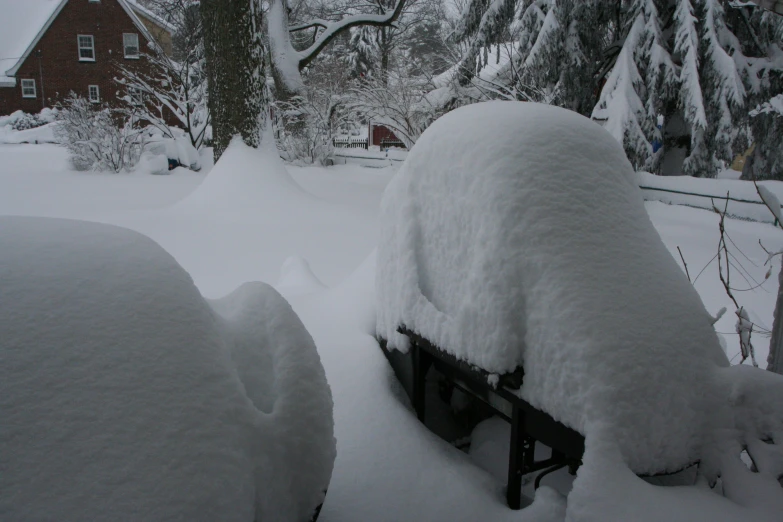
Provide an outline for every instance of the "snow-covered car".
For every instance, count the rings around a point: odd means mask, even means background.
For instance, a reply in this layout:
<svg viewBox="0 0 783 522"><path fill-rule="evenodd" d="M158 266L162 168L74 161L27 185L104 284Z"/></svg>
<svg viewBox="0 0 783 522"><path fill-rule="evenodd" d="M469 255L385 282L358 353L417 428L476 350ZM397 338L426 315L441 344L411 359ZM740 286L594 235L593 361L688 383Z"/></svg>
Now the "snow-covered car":
<svg viewBox="0 0 783 522"><path fill-rule="evenodd" d="M402 326L459 360L498 376L524 367L524 383L514 394L586 437L585 463L596 461L589 453L602 445L618 449L617 460L637 474L671 473L697 462L708 481L750 473L739 457L748 440L759 456L773 454L754 480L777 486L777 474L783 473L783 395L763 404L770 389L783 390L783 378L760 370L730 367L713 327L713 321L697 293L662 242L645 211L642 195L621 145L597 123L563 108L523 102L489 102L462 107L438 119L421 137L383 196L376 279L378 336L388 341L388 347L406 352L410 341L397 330ZM783 494L772 493L777 505L783 506Z"/></svg>
<svg viewBox="0 0 783 522"><path fill-rule="evenodd" d="M331 393L314 342L290 306L274 289L262 283L247 283L222 299L207 301L201 296L187 272L156 243L141 234L109 225L47 218L0 217L0 492L0 520L232 520L249 522L263 520L310 521L323 501L335 458Z"/></svg>

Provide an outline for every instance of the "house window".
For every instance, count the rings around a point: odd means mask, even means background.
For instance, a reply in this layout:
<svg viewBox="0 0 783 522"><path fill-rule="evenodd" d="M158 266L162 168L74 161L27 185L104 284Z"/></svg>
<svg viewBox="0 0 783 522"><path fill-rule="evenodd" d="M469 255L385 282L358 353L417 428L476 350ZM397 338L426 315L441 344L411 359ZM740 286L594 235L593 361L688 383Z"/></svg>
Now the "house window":
<svg viewBox="0 0 783 522"><path fill-rule="evenodd" d="M95 56L94 39L92 35L78 35L78 43L79 61L95 61Z"/></svg>
<svg viewBox="0 0 783 522"><path fill-rule="evenodd" d="M127 59L139 59L139 39L138 34L132 33L124 33L123 35L124 57Z"/></svg>
<svg viewBox="0 0 783 522"><path fill-rule="evenodd" d="M21 79L22 97L24 98L36 98L36 88L34 79Z"/></svg>
<svg viewBox="0 0 783 522"><path fill-rule="evenodd" d="M90 102L95 103L99 103L100 101L99 86L95 85L88 85L88 97Z"/></svg>

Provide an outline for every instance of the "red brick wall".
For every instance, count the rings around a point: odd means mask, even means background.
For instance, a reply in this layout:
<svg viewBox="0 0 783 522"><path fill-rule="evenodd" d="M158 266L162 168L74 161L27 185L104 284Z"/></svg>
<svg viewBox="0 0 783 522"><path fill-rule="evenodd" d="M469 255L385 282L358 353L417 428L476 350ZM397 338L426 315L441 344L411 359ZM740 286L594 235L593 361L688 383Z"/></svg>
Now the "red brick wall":
<svg viewBox="0 0 783 522"><path fill-rule="evenodd" d="M43 107L42 90L45 97L45 106L50 107L73 91L86 98L89 85L99 85L101 101L116 103L116 96L120 88L113 80L118 74L116 68L117 63L142 65L143 60L124 59L123 33L135 33L139 35L140 52L146 52L148 48L147 41L117 0L101 0L97 3L86 0L69 0L60 13L17 72L17 85L12 88L0 88L0 115L10 113L20 109L29 113L38 113ZM79 62L77 38L80 34L94 36L95 62ZM22 98L21 79L34 79L36 84L36 98ZM39 69L39 61L34 52L40 49L42 53L40 61L43 83Z"/></svg>
<svg viewBox="0 0 783 522"><path fill-rule="evenodd" d="M382 140L390 140L399 141L399 138L394 134L392 130L382 125L373 125L372 130L372 134L371 141L370 145L380 145Z"/></svg>

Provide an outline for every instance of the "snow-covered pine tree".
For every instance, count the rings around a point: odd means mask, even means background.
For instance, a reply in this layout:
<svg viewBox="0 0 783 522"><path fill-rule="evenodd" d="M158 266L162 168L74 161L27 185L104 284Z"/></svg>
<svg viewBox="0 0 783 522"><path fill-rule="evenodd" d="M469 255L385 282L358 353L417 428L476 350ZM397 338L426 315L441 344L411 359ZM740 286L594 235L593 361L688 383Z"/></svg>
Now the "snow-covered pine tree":
<svg viewBox="0 0 783 522"><path fill-rule="evenodd" d="M659 118L663 113L664 106L676 92L677 70L665 45L662 34L658 9L653 0L633 0L625 4L621 17L630 28L623 30L622 46L592 114L593 119L605 122L604 127L622 143L631 162L638 168L654 172L658 170L662 151L654 152L653 143L661 144L663 140L662 134L657 125Z"/></svg>
<svg viewBox="0 0 783 522"><path fill-rule="evenodd" d="M351 72L352 76L357 77L371 76L379 55L378 43L376 39L377 35L377 28L368 26L353 27L350 31L350 36L347 59Z"/></svg>
<svg viewBox="0 0 783 522"><path fill-rule="evenodd" d="M261 0L201 0L201 10L203 22L206 68L209 95L208 106L212 117L213 137L215 159L219 158L235 135L240 135L248 145L258 148L267 117L268 107L265 72L267 55L262 33L262 21Z"/></svg>
<svg viewBox="0 0 783 522"><path fill-rule="evenodd" d="M458 65L458 80L461 85L467 85L475 75L482 52L486 47L503 42L509 37L508 30L513 20L515 9L516 0L469 0L465 7L458 25L454 31L453 38L457 43L467 43L467 48Z"/></svg>
<svg viewBox="0 0 783 522"><path fill-rule="evenodd" d="M524 93L538 92L543 94L543 98L557 104L560 99L561 64L566 61L563 33L558 17L556 0L527 0L518 3L511 32L517 43L517 53L514 57L515 74L511 77L518 91Z"/></svg>
<svg viewBox="0 0 783 522"><path fill-rule="evenodd" d="M770 99L781 92L783 61L780 28L783 19L751 3L724 0L518 0L470 0L454 35L466 51L462 56L460 81L465 85L482 65L486 47L502 42L514 41L513 60L497 78L509 84L491 91L507 99L510 92L520 99L538 99L605 120L606 127L621 141L636 167L660 172L664 158L667 171L712 177L748 147L752 133L757 145L750 165L758 178L783 175L766 158L776 158L774 165L783 165L783 153L774 138L777 123L763 110L750 120L747 110ZM665 147L655 155L652 145L657 142ZM666 125L663 132L657 128L660 114ZM513 3L513 16L508 15Z"/></svg>
<svg viewBox="0 0 783 522"><path fill-rule="evenodd" d="M754 147L753 153L747 158L743 171L743 179L783 179L783 148L780 143L783 132L783 17L756 8L752 13L741 11L735 14L742 17L748 23L744 26L749 34L740 40L748 42L745 54L750 54L751 50L767 49L765 58L746 60L749 66L745 74L750 81L749 96L751 101L747 106L751 108L749 125L753 139Z"/></svg>
<svg viewBox="0 0 783 522"><path fill-rule="evenodd" d="M729 45L737 39L725 24L723 8L719 0L702 0L699 6L699 19L701 23L701 32L698 50L700 62L696 79L690 76L692 71L685 67L691 65L690 59L686 58L683 62L683 83L684 88L693 89L691 82L698 82L701 93L705 120L704 126L692 126L691 143L691 153L686 159L683 166L683 173L696 176L714 177L723 167L729 165L737 151L735 146L744 118L741 111L745 103L745 89L734 61L727 50L738 51Z"/></svg>

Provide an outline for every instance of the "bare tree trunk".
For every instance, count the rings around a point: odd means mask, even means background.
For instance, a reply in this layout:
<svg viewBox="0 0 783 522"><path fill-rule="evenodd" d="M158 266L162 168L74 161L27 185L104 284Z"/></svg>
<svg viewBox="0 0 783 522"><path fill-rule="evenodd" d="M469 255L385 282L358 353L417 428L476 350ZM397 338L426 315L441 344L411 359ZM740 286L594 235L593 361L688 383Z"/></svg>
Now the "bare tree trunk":
<svg viewBox="0 0 783 522"><path fill-rule="evenodd" d="M769 353L767 361L767 370L783 375L783 264L779 276L779 286L774 313L773 326L769 349Z"/></svg>
<svg viewBox="0 0 783 522"><path fill-rule="evenodd" d="M215 160L219 158L234 136L240 135L246 144L255 147L260 145L262 131L267 119L268 104L266 96L265 62L266 52L261 35L261 15L260 0L202 0L200 6L203 23L207 79L209 96L208 104L212 119Z"/></svg>

